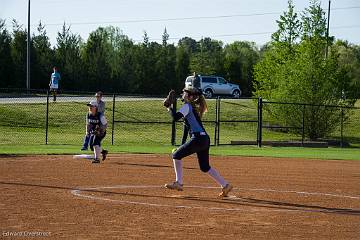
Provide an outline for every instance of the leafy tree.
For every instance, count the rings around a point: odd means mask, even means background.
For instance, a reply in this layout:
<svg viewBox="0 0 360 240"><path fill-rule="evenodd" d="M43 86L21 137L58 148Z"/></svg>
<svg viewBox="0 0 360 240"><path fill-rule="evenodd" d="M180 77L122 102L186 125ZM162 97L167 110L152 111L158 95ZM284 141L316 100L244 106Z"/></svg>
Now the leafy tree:
<svg viewBox="0 0 360 240"><path fill-rule="evenodd" d="M103 90L111 91L111 75L110 56L114 55L112 54L113 49L109 39L109 32L104 27L100 27L93 32L91 32L87 41L82 50L82 58L84 63L85 71L84 77L86 77L88 89L92 89Z"/></svg>
<svg viewBox="0 0 360 240"><path fill-rule="evenodd" d="M0 19L0 79L1 79L0 83L0 87L10 87L12 84L14 71L13 73L13 63L11 55L11 41L12 41L10 33L6 30L5 24L5 20Z"/></svg>
<svg viewBox="0 0 360 240"><path fill-rule="evenodd" d="M8 87L25 88L26 86L26 70L27 48L27 43L26 45L27 37L27 33L22 27L22 26L17 23L16 20L13 20L13 34L11 46L11 56L14 64L12 77L13 81L12 80Z"/></svg>
<svg viewBox="0 0 360 240"><path fill-rule="evenodd" d="M136 46L134 54L135 60L134 72L134 76L131 80L130 85L130 89L131 93L139 93L152 94L157 93L159 86L157 81L158 77L156 71L156 67L157 57L159 54L161 47L161 45L155 42L149 42L149 38L146 32L144 32L143 41L142 43Z"/></svg>
<svg viewBox="0 0 360 240"><path fill-rule="evenodd" d="M88 86L88 82L84 75L84 69L83 62L81 58L81 49L80 47L82 43L81 37L77 34L73 34L70 30L70 25L68 28L64 22L61 30L57 35L57 42L55 52L55 59L52 64L58 66L61 76L61 81L59 85L62 89L73 90L89 90Z"/></svg>
<svg viewBox="0 0 360 240"><path fill-rule="evenodd" d="M198 49L198 45L196 41L196 40L193 39L188 37L182 37L178 42L178 46L182 48L187 52L190 54L195 52L199 51Z"/></svg>
<svg viewBox="0 0 360 240"><path fill-rule="evenodd" d="M158 53L155 71L157 76L155 79L157 85L155 93L163 93L169 91L169 89L174 88L176 84L175 70L176 60L176 47L172 44L168 44L167 42L169 38L169 33L168 35L167 31L165 27L162 39L163 39L161 48Z"/></svg>
<svg viewBox="0 0 360 240"><path fill-rule="evenodd" d="M165 27L162 37L162 43L163 47L166 47L168 43L167 43L169 39L169 33L168 35L167 30Z"/></svg>
<svg viewBox="0 0 360 240"><path fill-rule="evenodd" d="M204 75L224 75L223 58L223 54L222 47L223 43L221 41L213 40L210 38L205 38L200 40L197 44L197 51L192 54L190 66L191 72L196 72L200 73Z"/></svg>
<svg viewBox="0 0 360 240"><path fill-rule="evenodd" d="M259 53L256 46L254 42L244 42L236 41L236 42L226 45L224 49L224 67L227 74L226 76L231 82L239 84L245 96L251 96L252 92L253 78L253 68L259 58Z"/></svg>
<svg viewBox="0 0 360 240"><path fill-rule="evenodd" d="M149 45L150 44L148 35L146 31L144 31L143 41L142 45L148 47Z"/></svg>
<svg viewBox="0 0 360 240"><path fill-rule="evenodd" d="M264 56L266 52L270 51L272 47L272 43L270 42L268 42L266 43L260 47L259 52L259 56L261 60Z"/></svg>
<svg viewBox="0 0 360 240"><path fill-rule="evenodd" d="M293 102L310 104L315 105L342 105L351 106L354 101L341 98L343 88L345 83L343 76L345 69L338 66L338 58L336 54L332 53L329 58L325 58L326 36L324 14L318 1L311 1L311 6L304 11L302 18L301 42L297 44L293 43L289 44L290 36L281 38L275 38L264 58L255 66L255 77L257 82L255 96L261 96L272 101L285 102ZM320 106L306 107L304 112L304 107L297 105L278 105L272 104L267 109L275 121L288 126L301 126L303 115L304 114L306 128L305 133L312 140L324 137L332 131L338 125L340 118L340 112ZM285 14L281 19L287 22L286 16L291 16L291 14ZM290 26L290 24L284 24L280 26ZM302 131L294 129L294 131L299 133ZM283 31L290 35L290 31ZM285 42L289 47L284 47ZM293 10L289 5L289 11ZM293 21L292 17L287 21Z"/></svg>
<svg viewBox="0 0 360 240"><path fill-rule="evenodd" d="M338 58L339 64L345 71L343 75L343 87L342 85L343 96L341 97L356 99L360 98L360 46L351 44L346 41L338 40L332 47L333 51L339 56Z"/></svg>
<svg viewBox="0 0 360 240"><path fill-rule="evenodd" d="M318 39L326 41L326 29L327 31L325 13L321 7L320 4L319 0L310 0L310 7L306 8L302 15L302 32L301 36L302 40L308 40L312 38Z"/></svg>
<svg viewBox="0 0 360 240"><path fill-rule="evenodd" d="M32 39L33 47L33 51L31 55L32 60L31 63L31 77L32 85L31 83L32 88L37 88L35 89L43 88L41 89L48 88L50 73L51 75L52 64L54 60L54 52L51 48L51 44L50 43L49 38L46 34L45 26L40 22L38 28L38 35L33 35Z"/></svg>
<svg viewBox="0 0 360 240"><path fill-rule="evenodd" d="M112 87L113 92L120 92L124 93L130 91L129 87L129 83L134 79L135 51L135 47L133 42L127 36L123 34L121 30L117 28L109 27L108 30L110 34L110 41L112 45L114 50L110 60Z"/></svg>
<svg viewBox="0 0 360 240"><path fill-rule="evenodd" d="M174 88L179 91L184 87L184 83L186 78L189 74L190 72L190 67L189 69L190 63L190 55L188 51L182 46L178 46L176 50L176 67L175 65L176 82Z"/></svg>
<svg viewBox="0 0 360 240"><path fill-rule="evenodd" d="M184 88L184 84L186 77L190 75L191 70L190 66L194 55L196 55L199 50L199 46L196 40L189 37L182 37L178 42L178 44L176 50L176 64L175 68L176 76L176 80L175 89L179 90L179 91L183 89ZM196 72L201 73L201 71L199 67L196 71Z"/></svg>
<svg viewBox="0 0 360 240"><path fill-rule="evenodd" d="M342 89L346 82L343 77L344 69L338 66L337 56L333 53L325 60L323 48L326 46L318 43L314 45L314 42L305 41L300 46L295 60L287 62L284 66L283 77L280 87L282 89L276 93L275 98L278 101L284 101L306 103L314 105L341 105L350 106L355 102L342 99ZM285 106L279 105L277 109L273 109L275 114L283 120L284 124L292 126L300 126L302 121L302 114L304 114L305 122L305 132L309 138L313 140L324 137L335 129L339 122L341 112L336 109L319 106L306 107L304 113L300 106Z"/></svg>
<svg viewBox="0 0 360 240"><path fill-rule="evenodd" d="M288 11L283 13L284 14L280 16L280 19L276 21L278 25L278 30L274 33L272 35L272 40L275 42L279 43L283 43L285 46L290 47L294 45L297 41L300 35L301 28L301 24L296 12L294 11L295 7L292 0L288 0Z"/></svg>

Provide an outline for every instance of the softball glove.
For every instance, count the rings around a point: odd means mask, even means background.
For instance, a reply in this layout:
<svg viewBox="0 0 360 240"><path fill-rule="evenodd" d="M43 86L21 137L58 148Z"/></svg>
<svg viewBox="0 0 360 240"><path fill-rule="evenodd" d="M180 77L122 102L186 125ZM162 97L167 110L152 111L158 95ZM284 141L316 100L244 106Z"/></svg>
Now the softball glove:
<svg viewBox="0 0 360 240"><path fill-rule="evenodd" d="M170 108L169 107L176 102L176 94L174 90L172 90L168 93L168 97L167 95L166 99L164 99L163 104L166 108Z"/></svg>

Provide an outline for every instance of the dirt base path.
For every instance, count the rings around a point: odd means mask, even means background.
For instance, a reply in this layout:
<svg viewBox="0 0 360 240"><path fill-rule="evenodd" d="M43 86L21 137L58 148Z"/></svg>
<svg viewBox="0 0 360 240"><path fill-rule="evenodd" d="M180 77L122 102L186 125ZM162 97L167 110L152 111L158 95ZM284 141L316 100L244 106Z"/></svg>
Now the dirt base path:
<svg viewBox="0 0 360 240"><path fill-rule="evenodd" d="M216 198L221 189L210 177L199 170L196 160L192 157L184 159L184 191L180 192L167 190L162 187L166 183L174 180L172 163L168 155L120 154L110 156L105 162L95 165L84 159L74 159L70 156L0 156L0 239L13 239L20 236L47 239L221 239L229 238L240 239L359 239L360 233L360 161L315 160L249 157L212 157L210 164L235 186L228 198L222 199Z"/></svg>

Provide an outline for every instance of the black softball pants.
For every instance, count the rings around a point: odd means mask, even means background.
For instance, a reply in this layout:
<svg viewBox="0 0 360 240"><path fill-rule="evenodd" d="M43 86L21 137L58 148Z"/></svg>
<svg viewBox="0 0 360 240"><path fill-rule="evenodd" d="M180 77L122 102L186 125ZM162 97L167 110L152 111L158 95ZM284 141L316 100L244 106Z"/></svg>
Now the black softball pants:
<svg viewBox="0 0 360 240"><path fill-rule="evenodd" d="M100 146L101 146L101 142L106 135L106 130L102 136L97 136L93 134L90 135L89 144L90 144L90 148L93 152L93 146L99 145Z"/></svg>
<svg viewBox="0 0 360 240"><path fill-rule="evenodd" d="M199 166L202 172L208 172L211 168L209 164L209 157L210 139L208 135L205 135L193 134L190 140L184 144L179 147L173 154L173 159L179 160L194 153L198 154L197 155Z"/></svg>

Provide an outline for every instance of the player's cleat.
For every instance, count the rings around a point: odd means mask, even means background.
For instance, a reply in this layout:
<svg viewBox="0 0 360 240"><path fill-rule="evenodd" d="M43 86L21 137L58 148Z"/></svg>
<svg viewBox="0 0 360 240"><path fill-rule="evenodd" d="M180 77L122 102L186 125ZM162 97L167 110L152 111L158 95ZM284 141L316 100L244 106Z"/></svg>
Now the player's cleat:
<svg viewBox="0 0 360 240"><path fill-rule="evenodd" d="M92 163L100 163L100 160L96 158L97 159L93 159Z"/></svg>
<svg viewBox="0 0 360 240"><path fill-rule="evenodd" d="M102 161L104 161L106 159L108 152L107 150L103 150L101 151L102 157Z"/></svg>
<svg viewBox="0 0 360 240"><path fill-rule="evenodd" d="M84 151L89 150L87 148L83 147L82 146L81 151Z"/></svg>
<svg viewBox="0 0 360 240"><path fill-rule="evenodd" d="M222 191L219 195L219 197L227 197L229 192L233 189L233 186L231 184L227 184L226 186L222 188Z"/></svg>
<svg viewBox="0 0 360 240"><path fill-rule="evenodd" d="M182 191L183 191L183 184L181 184L176 181L175 182L168 184L163 185L165 186L165 188L173 190Z"/></svg>

